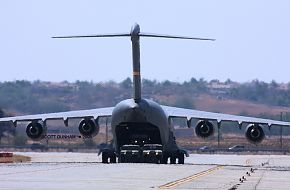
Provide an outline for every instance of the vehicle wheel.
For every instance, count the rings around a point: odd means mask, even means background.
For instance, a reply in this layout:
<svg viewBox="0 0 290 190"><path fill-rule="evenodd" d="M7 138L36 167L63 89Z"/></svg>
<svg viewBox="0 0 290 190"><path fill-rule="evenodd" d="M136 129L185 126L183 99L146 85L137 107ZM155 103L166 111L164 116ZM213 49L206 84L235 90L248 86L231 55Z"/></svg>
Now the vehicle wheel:
<svg viewBox="0 0 290 190"><path fill-rule="evenodd" d="M180 153L178 157L178 164L184 164L184 154Z"/></svg>
<svg viewBox="0 0 290 190"><path fill-rule="evenodd" d="M103 152L102 155L102 163L108 163L108 154L105 152Z"/></svg>
<svg viewBox="0 0 290 190"><path fill-rule="evenodd" d="M170 159L170 164L176 164L176 157L175 156L171 156Z"/></svg>

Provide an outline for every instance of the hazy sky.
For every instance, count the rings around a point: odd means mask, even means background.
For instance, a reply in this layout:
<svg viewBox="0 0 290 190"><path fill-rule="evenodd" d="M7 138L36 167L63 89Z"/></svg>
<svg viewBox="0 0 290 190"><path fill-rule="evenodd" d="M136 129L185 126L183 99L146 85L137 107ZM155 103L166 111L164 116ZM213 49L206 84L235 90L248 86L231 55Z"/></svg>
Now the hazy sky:
<svg viewBox="0 0 290 190"><path fill-rule="evenodd" d="M0 0L0 81L21 80L70 81L80 80L105 81L111 80L120 81L132 75L131 42L129 38L95 39L52 39L51 36L62 35L74 35L125 32L129 32L131 27L135 22L139 23L142 32L160 33L200 37L216 38L216 42L204 41L195 41L141 38L141 68L142 76L149 79L181 81L188 80L192 77L199 78L225 80L229 78L235 81L249 81L253 79L263 80L268 82L273 79L279 82L290 82L290 0L271 0L212 1L207 0L193 1L147 0L142 2L134 0L128 1L58 0L36 1L28 0Z"/></svg>

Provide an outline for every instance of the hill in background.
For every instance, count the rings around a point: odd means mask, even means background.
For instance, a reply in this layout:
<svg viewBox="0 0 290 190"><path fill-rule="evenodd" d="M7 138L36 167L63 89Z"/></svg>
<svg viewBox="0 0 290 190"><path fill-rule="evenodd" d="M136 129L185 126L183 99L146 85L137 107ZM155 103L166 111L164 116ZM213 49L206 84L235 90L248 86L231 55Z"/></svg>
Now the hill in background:
<svg viewBox="0 0 290 190"><path fill-rule="evenodd" d="M142 92L143 98L151 99L161 104L186 108L240 115L254 116L279 120L281 112L284 112L284 120L290 121L290 93L289 84L279 84L274 81L267 83L256 80L246 83L239 83L228 80L224 83L217 80L207 81L201 79L197 80L193 78L189 81L181 83L168 81L158 82L154 80L143 79L142 84ZM84 109L89 109L101 107L114 106L119 102L125 99L132 97L132 80L128 78L119 83L113 81L96 83L84 81L78 81L71 83L66 81L58 83L38 81L31 82L27 81L22 81L4 82L0 83L0 108L4 110L0 116L15 115L43 113ZM217 145L218 133L209 139L192 138L194 135L193 129L180 128L176 131L177 139L182 146L187 147L199 147L203 145ZM2 137L2 144L9 144L10 139L17 134L13 141L15 145L31 144L25 133L25 127L19 127L15 134L15 128L6 125L0 132L0 145ZM246 143L244 136L244 128L241 130L231 125L225 125L222 129L221 146L227 147L231 146L230 142L242 144ZM66 142L60 141L50 140L49 144L66 144L75 146L77 142L81 147L85 143L89 146L103 142L106 136L103 127L100 133L93 141L86 141L82 139L77 140L73 139ZM272 147L280 147L279 140L280 128L275 128L270 131L265 130L268 141L262 145L269 145ZM60 122L50 129L50 133L66 133L79 134L76 128L65 129L61 127L64 123ZM283 135L289 135L290 131L284 128ZM177 127L182 125L182 121L176 121ZM44 140L43 143L48 145L48 140ZM290 145L284 143L284 147L290 147Z"/></svg>
<svg viewBox="0 0 290 190"><path fill-rule="evenodd" d="M246 83L239 83L228 80L225 82L219 82L218 80L206 81L202 79L197 80L193 78L191 80L181 83L166 81L160 82L144 79L142 83L143 88L142 91L143 97L151 99L161 104L186 108L194 108L200 110L252 116L262 116L262 117L279 119L280 112L290 112L290 93L289 84L279 84L274 81L267 83L256 80ZM96 83L84 81L77 81L73 83L65 82L56 83L37 81L32 82L26 81L22 81L4 82L0 83L0 107L13 115L42 113L94 108L110 106L114 106L122 100L132 97L132 80L128 78L119 83L113 81ZM289 114L286 114L286 120Z"/></svg>

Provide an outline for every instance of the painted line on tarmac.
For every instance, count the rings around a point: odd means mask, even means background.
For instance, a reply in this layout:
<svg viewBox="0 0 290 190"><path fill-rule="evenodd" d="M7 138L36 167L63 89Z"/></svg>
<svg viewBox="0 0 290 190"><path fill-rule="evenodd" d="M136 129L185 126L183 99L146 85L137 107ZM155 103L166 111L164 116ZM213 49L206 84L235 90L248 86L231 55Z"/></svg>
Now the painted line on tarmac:
<svg viewBox="0 0 290 190"><path fill-rule="evenodd" d="M190 182L196 179L210 174L218 170L223 168L225 166L217 166L209 169L195 174L178 180L171 182L168 183L158 187L160 188L158 189L169 189L185 183Z"/></svg>

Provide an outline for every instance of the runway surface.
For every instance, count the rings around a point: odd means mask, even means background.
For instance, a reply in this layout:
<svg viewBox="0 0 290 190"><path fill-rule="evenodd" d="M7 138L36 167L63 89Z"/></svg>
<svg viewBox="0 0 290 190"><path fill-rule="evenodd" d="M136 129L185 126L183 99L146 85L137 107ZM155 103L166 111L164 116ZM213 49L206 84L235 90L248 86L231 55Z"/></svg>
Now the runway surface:
<svg viewBox="0 0 290 190"><path fill-rule="evenodd" d="M72 190L77 189L178 189L231 189L248 190L253 189L264 190L281 189L290 190L290 156L276 155L209 155L191 154L184 165L168 165L146 164L104 164L100 163L100 157L93 153L17 153L22 155L31 156L32 160L30 163L0 164L0 190L5 189L13 190L14 189L29 190L38 189L68 189ZM241 176L245 177L244 181Z"/></svg>

